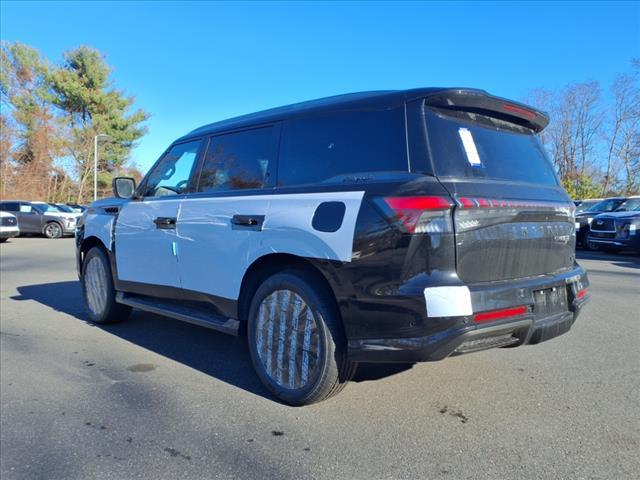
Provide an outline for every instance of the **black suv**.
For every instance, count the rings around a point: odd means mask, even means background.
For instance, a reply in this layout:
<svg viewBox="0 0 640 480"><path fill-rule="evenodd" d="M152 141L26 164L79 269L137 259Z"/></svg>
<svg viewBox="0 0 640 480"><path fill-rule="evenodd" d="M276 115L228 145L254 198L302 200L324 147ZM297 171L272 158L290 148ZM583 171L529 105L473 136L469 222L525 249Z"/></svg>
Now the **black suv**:
<svg viewBox="0 0 640 480"><path fill-rule="evenodd" d="M598 215L593 218L587 241L590 249L601 249L613 253L624 251L636 252L640 254L640 196L631 196L614 211Z"/></svg>
<svg viewBox="0 0 640 480"><path fill-rule="evenodd" d="M173 142L136 189L132 179L114 179L115 198L96 202L85 212L76 236L78 269L90 318L99 323L122 321L133 307L234 334L246 331L253 363L262 382L280 399L296 406L320 401L338 392L354 374L357 362L420 362L490 348L539 343L568 331L587 299L588 277L575 260L574 206L560 185L536 135L549 123L547 117L535 109L473 89L424 89L349 94L273 109L204 126Z"/></svg>
<svg viewBox="0 0 640 480"><path fill-rule="evenodd" d="M575 217L576 221L575 225L576 229L576 244L581 247L587 250L590 248L587 238L589 234L591 224L594 217L602 213L613 212L626 201L626 197L612 197L600 201L591 206L586 209L576 213Z"/></svg>

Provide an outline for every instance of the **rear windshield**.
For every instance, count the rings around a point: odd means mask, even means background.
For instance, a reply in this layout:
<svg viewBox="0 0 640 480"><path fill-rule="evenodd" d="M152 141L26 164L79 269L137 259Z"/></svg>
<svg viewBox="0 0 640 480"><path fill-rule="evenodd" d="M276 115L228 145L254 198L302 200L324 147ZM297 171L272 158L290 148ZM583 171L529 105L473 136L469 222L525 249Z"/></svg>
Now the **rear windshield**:
<svg viewBox="0 0 640 480"><path fill-rule="evenodd" d="M506 180L551 185L559 184L553 169L537 136L529 129L497 119L473 113L430 108L425 110L430 149L436 175L446 177L468 177Z"/></svg>

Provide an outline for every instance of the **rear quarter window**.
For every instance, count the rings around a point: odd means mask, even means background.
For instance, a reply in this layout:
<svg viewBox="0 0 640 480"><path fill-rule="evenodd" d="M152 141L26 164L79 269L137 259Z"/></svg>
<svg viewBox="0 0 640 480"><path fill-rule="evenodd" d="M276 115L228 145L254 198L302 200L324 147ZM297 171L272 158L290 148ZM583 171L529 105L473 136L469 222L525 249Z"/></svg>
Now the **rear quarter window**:
<svg viewBox="0 0 640 480"><path fill-rule="evenodd" d="M494 179L551 185L558 185L558 181L552 166L538 137L529 129L497 119L471 113L429 108L425 114L430 149L436 175L444 177L481 178Z"/></svg>
<svg viewBox="0 0 640 480"><path fill-rule="evenodd" d="M356 173L407 171L407 162L404 109L398 108L392 110L345 112L325 116L288 120L283 126L278 169L278 186L284 186L316 183L341 175Z"/></svg>

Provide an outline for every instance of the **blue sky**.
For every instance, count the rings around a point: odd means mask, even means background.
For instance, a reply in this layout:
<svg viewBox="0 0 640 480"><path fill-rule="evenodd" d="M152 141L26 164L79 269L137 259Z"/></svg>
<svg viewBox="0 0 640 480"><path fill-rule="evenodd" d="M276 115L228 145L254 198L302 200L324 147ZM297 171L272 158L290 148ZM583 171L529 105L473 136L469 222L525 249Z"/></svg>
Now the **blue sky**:
<svg viewBox="0 0 640 480"><path fill-rule="evenodd" d="M441 3L397 2L240 3L170 2L1 2L0 7L0 35L3 40L24 42L40 50L49 59L58 63L62 52L84 43L100 49L114 69L113 79L117 87L136 97L136 105L150 112L149 131L131 156L145 171L173 139L202 124L274 106L346 92L426 86L466 86L482 88L500 96L521 99L535 87L555 89L575 81L598 80L606 87L617 73L628 71L631 57L640 57L640 2Z"/></svg>

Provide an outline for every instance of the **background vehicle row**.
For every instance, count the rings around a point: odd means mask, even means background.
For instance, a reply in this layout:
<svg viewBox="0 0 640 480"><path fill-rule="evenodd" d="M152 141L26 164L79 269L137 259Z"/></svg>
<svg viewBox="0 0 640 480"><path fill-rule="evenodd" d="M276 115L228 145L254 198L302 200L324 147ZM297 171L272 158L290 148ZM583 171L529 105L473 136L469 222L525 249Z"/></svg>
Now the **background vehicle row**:
<svg viewBox="0 0 640 480"><path fill-rule="evenodd" d="M0 211L8 212L15 216L17 220L21 234L40 234L44 235L48 238L59 238L65 235L73 235L75 231L77 220L82 214L81 212L68 211L57 205L43 202L34 202L18 200L6 200L0 202Z"/></svg>
<svg viewBox="0 0 640 480"><path fill-rule="evenodd" d="M639 236L636 232L640 228L639 224L640 218L640 196L632 196L628 197L615 197L604 199L593 204L588 208L576 214L576 246L585 249L603 249L611 252L630 251L639 251L640 246L638 242Z"/></svg>

